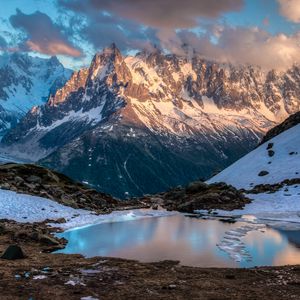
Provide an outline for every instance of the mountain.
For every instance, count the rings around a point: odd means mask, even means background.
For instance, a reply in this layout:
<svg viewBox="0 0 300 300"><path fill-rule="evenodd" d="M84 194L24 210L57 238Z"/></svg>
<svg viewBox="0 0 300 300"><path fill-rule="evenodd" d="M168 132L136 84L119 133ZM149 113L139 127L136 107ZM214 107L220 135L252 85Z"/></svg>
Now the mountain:
<svg viewBox="0 0 300 300"><path fill-rule="evenodd" d="M285 185L290 185L300 183L300 112L298 112L279 125L268 132L263 139L264 143L220 173L209 180L208 183L219 182L225 182L234 186L239 189L252 190L256 192L276 191Z"/></svg>
<svg viewBox="0 0 300 300"><path fill-rule="evenodd" d="M30 56L26 54L18 53L9 54L5 53L0 56L0 135L3 135L9 128L14 127L19 120L34 106L44 104L47 100L50 94L54 94L57 90L62 87L71 76L72 71L64 68L57 58L53 57L46 59Z"/></svg>
<svg viewBox="0 0 300 300"><path fill-rule="evenodd" d="M300 76L300 69L296 66L283 73L274 71L266 72L251 66L234 66L207 61L196 55L192 58L164 54L158 50L149 53L145 51L133 56L124 57L114 44L95 55L89 67L75 72L67 83L47 100L45 105L34 107L17 126L6 134L1 143L2 152L8 152L22 158L38 161L42 164L55 169L105 192L121 197L158 192L180 184L184 184L199 178L207 178L217 170L223 169L254 148L266 131L280 122L289 115L299 110Z"/></svg>

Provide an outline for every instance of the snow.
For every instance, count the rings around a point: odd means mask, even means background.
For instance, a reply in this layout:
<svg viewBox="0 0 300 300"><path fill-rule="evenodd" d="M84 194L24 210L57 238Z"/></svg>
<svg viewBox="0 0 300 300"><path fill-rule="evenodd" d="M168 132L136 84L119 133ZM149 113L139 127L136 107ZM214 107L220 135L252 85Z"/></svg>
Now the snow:
<svg viewBox="0 0 300 300"><path fill-rule="evenodd" d="M83 108L78 111L71 111L65 116L61 119L54 121L51 125L47 126L46 127L42 126L38 123L35 129L37 130L46 131L50 131L59 126L65 123L70 122L76 122L83 121L87 123L91 123L93 126L102 120L102 112L105 102L104 100L102 104L102 105L99 106L91 109L87 111L83 112Z"/></svg>
<svg viewBox="0 0 300 300"><path fill-rule="evenodd" d="M34 106L44 104L48 97L50 89L58 78L64 78L67 80L71 75L71 70L64 69L63 65L49 66L49 59L44 59L36 57L32 57L24 54L18 54L18 59L23 61L29 67L25 69L15 61L14 55L5 55L0 57L0 67L2 68L8 66L11 68L15 80L18 84L5 87L4 90L8 95L8 99L0 99L1 106L7 111L23 115ZM22 84L25 77L27 90Z"/></svg>
<svg viewBox="0 0 300 300"><path fill-rule="evenodd" d="M292 185L290 186L285 186L276 192L274 193L246 194L248 195L246 196L253 200L252 202L248 204L242 209L230 211L217 210L215 211L218 215L225 216L253 216L256 220L261 222L267 224L275 222L285 222L300 223L300 185Z"/></svg>
<svg viewBox="0 0 300 300"><path fill-rule="evenodd" d="M264 230L265 226L261 224L251 224L247 225L244 225L234 229L227 231L224 236L220 243L217 244L217 247L221 250L227 253L233 260L237 262L241 262L242 260L251 261L252 259L251 254L247 251L244 241L243 243L243 239L249 232L259 230Z"/></svg>
<svg viewBox="0 0 300 300"><path fill-rule="evenodd" d="M220 173L209 180L208 183L219 182L225 182L239 188L251 189L251 187L260 184L272 184L279 183L286 179L300 178L300 123L275 137L257 148L236 162ZM275 153L274 156L270 157L266 148L269 143L274 143L272 149ZM259 173L264 170L270 173L265 176L258 176Z"/></svg>
<svg viewBox="0 0 300 300"><path fill-rule="evenodd" d="M102 223L113 222L127 221L144 218L166 216L174 214L174 213L161 210L139 210L117 211L104 215L97 215L91 211L80 209L75 209L58 203L49 199L29 195L21 194L11 191L0 189L0 219L8 219L23 223L41 222L48 219L51 220L55 220L61 218L65 218L67 222L60 224L49 224L53 226L61 228L65 230Z"/></svg>
<svg viewBox="0 0 300 300"><path fill-rule="evenodd" d="M33 280L42 280L47 278L47 276L45 275L35 275L37 276L33 276Z"/></svg>

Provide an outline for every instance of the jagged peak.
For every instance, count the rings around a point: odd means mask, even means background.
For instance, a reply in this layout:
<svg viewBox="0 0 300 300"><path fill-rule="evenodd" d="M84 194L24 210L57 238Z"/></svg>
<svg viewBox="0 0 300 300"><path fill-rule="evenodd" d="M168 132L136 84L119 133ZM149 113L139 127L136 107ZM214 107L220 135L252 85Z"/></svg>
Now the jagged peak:
<svg viewBox="0 0 300 300"><path fill-rule="evenodd" d="M106 73L109 73L116 66L114 65L121 64L123 61L123 57L120 51L117 47L116 44L112 43L109 47L104 48L102 52L99 52L95 54L93 58L90 66L89 71L90 76L92 79L96 77L98 73L102 71L105 66L106 68Z"/></svg>
<svg viewBox="0 0 300 300"><path fill-rule="evenodd" d="M59 66L61 64L57 57L58 56L51 56L48 62L49 65L55 66Z"/></svg>
<svg viewBox="0 0 300 300"><path fill-rule="evenodd" d="M99 52L96 53L93 59L93 61L96 60L101 57L107 57L115 59L117 57L122 57L122 55L120 51L114 42L110 46L103 48L103 50Z"/></svg>

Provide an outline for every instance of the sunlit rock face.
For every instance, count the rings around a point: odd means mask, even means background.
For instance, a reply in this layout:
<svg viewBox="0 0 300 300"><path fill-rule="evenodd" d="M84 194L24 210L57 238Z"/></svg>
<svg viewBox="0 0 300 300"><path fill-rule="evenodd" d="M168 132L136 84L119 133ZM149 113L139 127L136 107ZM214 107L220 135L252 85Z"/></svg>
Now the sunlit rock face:
<svg viewBox="0 0 300 300"><path fill-rule="evenodd" d="M11 54L4 54L0 56L0 137L9 129L15 126L20 119L35 105L40 105L45 103L50 95L53 94L65 84L72 74L71 70L65 69L55 56L48 59L44 59L36 57L32 57L26 54L15 53Z"/></svg>
<svg viewBox="0 0 300 300"><path fill-rule="evenodd" d="M157 50L150 53L142 52L133 57L124 57L114 44L95 55L89 68L75 72L69 81L50 98L46 105L33 108L22 120L15 129L11 130L2 140L2 148L19 157L37 160L78 180L86 182L96 188L120 197L158 192L180 184L184 184L200 177L206 178L216 171L222 169L255 147L265 132L293 112L299 110L300 72L296 66L284 73L274 72L266 72L251 66L235 66L216 63L204 60L196 56L190 59L173 55L166 55Z"/></svg>

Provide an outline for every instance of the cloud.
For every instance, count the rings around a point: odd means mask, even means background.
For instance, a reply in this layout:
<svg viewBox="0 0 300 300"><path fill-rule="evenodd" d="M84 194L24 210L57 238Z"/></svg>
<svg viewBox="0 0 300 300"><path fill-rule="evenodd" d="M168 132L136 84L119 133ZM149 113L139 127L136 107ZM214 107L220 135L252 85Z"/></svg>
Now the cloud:
<svg viewBox="0 0 300 300"><path fill-rule="evenodd" d="M224 26L218 33L218 37L216 43L211 37L210 31L201 36L199 36L189 31L182 31L178 33L181 43L189 45L192 49L204 57L208 59L235 64L246 64L257 65L267 69L285 69L296 63L300 63L299 50L299 45L300 33L290 35L280 34L273 36L263 30L256 28L248 28Z"/></svg>
<svg viewBox="0 0 300 300"><path fill-rule="evenodd" d="M299 44L300 33L290 34L292 35L282 34L273 35L262 29L243 27L232 27L223 23L219 17L226 12L241 9L244 0L168 0L82 0L57 0L62 11L72 11L75 18L85 18L82 22L74 22L83 25L77 28L77 34L90 43L97 49L101 48L112 42L116 43L121 50L151 48L151 44L155 44L168 52L180 55L190 55L196 52L204 58L216 61L237 64L245 64L258 65L266 69L285 69L296 63L300 63ZM263 23L265 28L269 27L269 18L264 18ZM278 0L282 5L288 2L296 3L292 0Z"/></svg>
<svg viewBox="0 0 300 300"><path fill-rule="evenodd" d="M300 4L299 0L277 0L279 4L280 13L286 18L290 21L294 22L295 23L300 23Z"/></svg>
<svg viewBox="0 0 300 300"><path fill-rule="evenodd" d="M149 26L156 28L190 28L196 26L199 18L215 18L226 12L240 10L243 5L243 0L174 0L105 0L58 0L59 4L67 8L78 12L97 11L105 11L125 19L130 20Z"/></svg>
<svg viewBox="0 0 300 300"><path fill-rule="evenodd" d="M243 0L187 0L183 1L173 0L112 0L57 0L58 6L63 14L67 11L73 11L73 19L78 20L72 23L82 24L82 26L77 27L76 32L82 39L92 44L96 50L106 46L112 42L115 42L121 50L125 50L147 48L153 48L152 44L159 45L163 39L171 47L174 42L163 38L163 36L168 36L173 32L175 28L188 28L197 26L200 18L215 18L228 11L237 10L241 8L243 4ZM178 38L175 33L173 35L174 40Z"/></svg>
<svg viewBox="0 0 300 300"><path fill-rule="evenodd" d="M11 16L9 20L12 26L16 29L22 30L25 36L19 46L21 50L28 51L34 51L45 54L50 55L59 55L57 54L65 55L73 57L78 57L82 55L80 49L74 46L70 41L67 35L63 34L63 28L52 21L49 16L41 12L37 11L31 14L25 14L18 9L17 8L16 14Z"/></svg>
<svg viewBox="0 0 300 300"><path fill-rule="evenodd" d="M104 47L113 42L116 43L121 50L128 50L146 48L152 43L159 42L156 36L156 31L150 28L146 28L137 23L126 20L120 20L116 17L109 15L102 14L90 17L86 20L86 26L83 26L80 30L80 34L84 40L89 42L97 49Z"/></svg>

